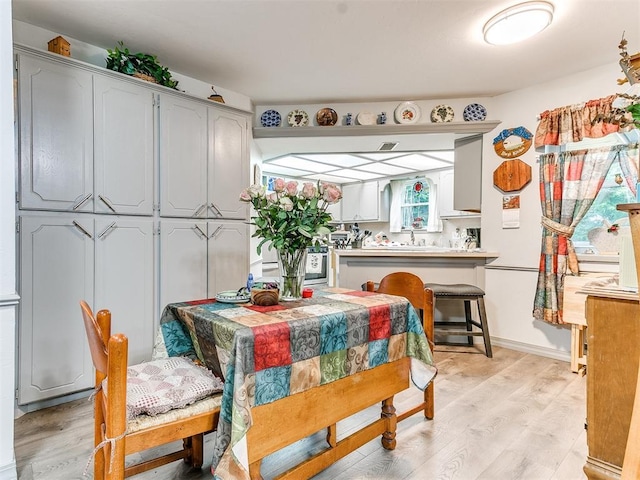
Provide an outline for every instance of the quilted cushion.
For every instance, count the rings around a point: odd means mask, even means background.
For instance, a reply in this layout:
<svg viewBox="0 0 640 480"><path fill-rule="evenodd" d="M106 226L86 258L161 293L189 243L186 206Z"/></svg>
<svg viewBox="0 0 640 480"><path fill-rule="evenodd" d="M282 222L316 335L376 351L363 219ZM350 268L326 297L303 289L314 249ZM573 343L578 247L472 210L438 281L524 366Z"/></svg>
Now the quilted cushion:
<svg viewBox="0 0 640 480"><path fill-rule="evenodd" d="M212 374L207 368L195 365L191 360L183 357L170 357L150 361L128 367L127 392L127 418L131 419L140 414L155 415L166 412L172 409L182 408L223 389L223 382Z"/></svg>

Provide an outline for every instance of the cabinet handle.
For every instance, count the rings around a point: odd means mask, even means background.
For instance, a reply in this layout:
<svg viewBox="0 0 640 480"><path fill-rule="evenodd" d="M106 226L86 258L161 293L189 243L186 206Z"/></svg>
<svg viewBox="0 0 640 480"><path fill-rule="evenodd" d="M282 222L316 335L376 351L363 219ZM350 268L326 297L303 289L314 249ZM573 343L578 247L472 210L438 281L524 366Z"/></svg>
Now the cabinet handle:
<svg viewBox="0 0 640 480"><path fill-rule="evenodd" d="M101 195L98 195L98 197L113 213L117 213L113 206L110 203L110 202Z"/></svg>
<svg viewBox="0 0 640 480"><path fill-rule="evenodd" d="M74 219L72 222L75 227L77 228L87 236L91 239L93 239L93 236L83 227L77 222Z"/></svg>
<svg viewBox="0 0 640 480"><path fill-rule="evenodd" d="M72 210L76 210L82 206L85 203L92 197L92 193L89 193L84 197L77 203L72 207Z"/></svg>
<svg viewBox="0 0 640 480"><path fill-rule="evenodd" d="M213 202L210 204L210 208L214 211L214 214L216 214L219 216L223 216L222 213L214 203Z"/></svg>
<svg viewBox="0 0 640 480"><path fill-rule="evenodd" d="M199 232L200 236L204 238L207 238L207 236L205 232L196 224L195 226L194 224L194 229L198 231L196 232Z"/></svg>
<svg viewBox="0 0 640 480"><path fill-rule="evenodd" d="M198 209L194 212L193 216L195 217L199 217L203 209L204 209L207 207L206 204L203 204L198 207Z"/></svg>
<svg viewBox="0 0 640 480"><path fill-rule="evenodd" d="M214 238L218 233L220 231L223 229L223 226L219 225L211 235L209 238Z"/></svg>
<svg viewBox="0 0 640 480"><path fill-rule="evenodd" d="M109 225L99 234L97 238L100 239L113 229L117 228L116 227L116 222L114 221Z"/></svg>

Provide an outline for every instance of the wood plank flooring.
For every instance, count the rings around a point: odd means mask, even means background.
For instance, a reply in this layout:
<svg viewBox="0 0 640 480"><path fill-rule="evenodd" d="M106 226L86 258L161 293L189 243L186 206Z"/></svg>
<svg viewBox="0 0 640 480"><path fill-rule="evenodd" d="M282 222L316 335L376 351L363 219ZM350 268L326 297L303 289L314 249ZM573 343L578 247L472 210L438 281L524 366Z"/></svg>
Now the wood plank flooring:
<svg viewBox="0 0 640 480"><path fill-rule="evenodd" d="M456 347L436 346L435 358L439 370L435 386L436 404L435 419L428 422L418 413L398 425L397 446L394 451L383 450L377 438L317 475L313 480L450 480L577 480L586 478L582 471L587 453L585 423L586 378L571 373L568 363L494 346L494 359L488 359L479 351L463 353ZM92 449L92 408L89 400L81 399L62 405L26 414L15 421L15 450L19 480L72 480L92 477L92 464L88 470L88 477L82 475ZM270 479L324 446L325 434L324 430L265 459L262 468L264 479ZM212 434L207 436L204 466L202 470L191 470L180 461L134 477L139 480L211 479L208 462L212 451ZM380 409L377 405L338 424L339 439L370 419L379 417ZM413 387L395 398L398 411L419 401L421 392Z"/></svg>

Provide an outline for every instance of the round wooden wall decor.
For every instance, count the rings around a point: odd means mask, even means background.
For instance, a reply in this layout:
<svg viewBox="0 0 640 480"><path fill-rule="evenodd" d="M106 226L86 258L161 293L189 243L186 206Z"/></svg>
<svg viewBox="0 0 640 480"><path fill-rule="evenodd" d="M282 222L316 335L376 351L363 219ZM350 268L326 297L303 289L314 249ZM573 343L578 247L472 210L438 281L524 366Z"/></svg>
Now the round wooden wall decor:
<svg viewBox="0 0 640 480"><path fill-rule="evenodd" d="M498 155L504 158L515 158L527 152L531 146L533 136L530 131L521 126L511 129L504 129L493 141L494 149Z"/></svg>
<svg viewBox="0 0 640 480"><path fill-rule="evenodd" d="M502 162L502 164L493 172L493 182L496 187L504 192L508 192L519 191L531 181L531 167L519 159L515 159Z"/></svg>

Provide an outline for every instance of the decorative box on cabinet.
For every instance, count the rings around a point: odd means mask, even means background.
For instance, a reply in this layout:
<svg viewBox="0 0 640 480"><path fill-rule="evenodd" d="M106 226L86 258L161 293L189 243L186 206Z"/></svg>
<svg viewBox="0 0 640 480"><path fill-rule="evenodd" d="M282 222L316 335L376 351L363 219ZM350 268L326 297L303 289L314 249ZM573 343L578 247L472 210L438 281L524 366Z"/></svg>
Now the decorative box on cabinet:
<svg viewBox="0 0 640 480"><path fill-rule="evenodd" d="M170 95L161 95L160 102L161 136L160 143L161 215L170 217L246 219L248 214L248 204L238 201L239 194L250 182L249 173L247 123L247 115L226 111L194 101Z"/></svg>
<svg viewBox="0 0 640 480"><path fill-rule="evenodd" d="M134 363L149 360L153 346L153 263L154 255L153 222L150 218L110 217L82 214L63 214L35 215L23 214L20 218L20 257L21 273L19 286L21 297L19 329L19 367L18 404L29 403L90 388L94 384L93 368L84 332L79 316L79 300L86 300L97 309L108 308L112 311L115 329L129 336L129 362Z"/></svg>
<svg viewBox="0 0 640 480"><path fill-rule="evenodd" d="M629 295L624 297L588 295L586 300L588 365L587 370L587 430L588 458L583 470L590 480L608 480L620 478L634 401L640 354L640 306L638 300Z"/></svg>
<svg viewBox="0 0 640 480"><path fill-rule="evenodd" d="M22 53L18 56L18 77L20 140L20 186L19 205L21 209L30 209L106 213L110 214L153 215L154 142L154 94L150 90L127 81L111 78L74 65L67 60L48 59Z"/></svg>
<svg viewBox="0 0 640 480"><path fill-rule="evenodd" d="M379 181L372 181L366 182L343 185L342 190L343 197L341 201L341 220L347 222L376 221L388 221L389 217L389 207L390 197L388 184L381 189Z"/></svg>
<svg viewBox="0 0 640 480"><path fill-rule="evenodd" d="M160 301L161 307L169 303L193 299L212 298L220 291L236 290L246 284L246 279L249 272L249 232L247 224L236 221L208 221L184 219L163 219L160 223Z"/></svg>

